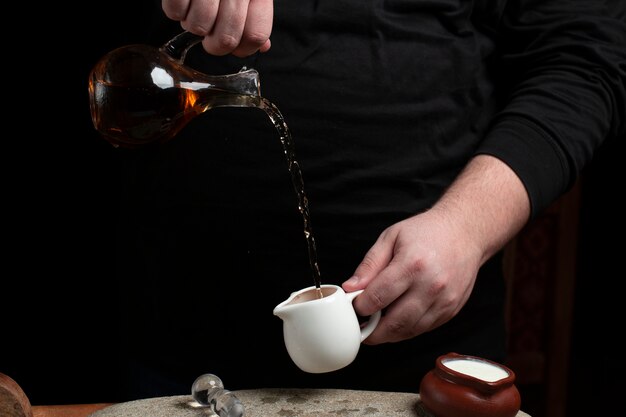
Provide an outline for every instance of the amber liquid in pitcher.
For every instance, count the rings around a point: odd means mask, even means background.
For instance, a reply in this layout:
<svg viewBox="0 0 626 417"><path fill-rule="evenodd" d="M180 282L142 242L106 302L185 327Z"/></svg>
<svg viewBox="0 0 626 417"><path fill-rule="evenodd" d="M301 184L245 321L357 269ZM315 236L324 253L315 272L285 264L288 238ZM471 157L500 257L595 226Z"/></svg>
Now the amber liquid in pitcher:
<svg viewBox="0 0 626 417"><path fill-rule="evenodd" d="M136 147L155 141L164 142L171 139L193 118L204 111L198 102L203 98L201 93L188 89L175 87L166 89L161 89L155 86L139 87L119 85L96 81L89 84L96 95L105 93L107 97L106 108L102 108L92 116L95 122L104 137L115 146Z"/></svg>
<svg viewBox="0 0 626 417"><path fill-rule="evenodd" d="M153 142L164 142L170 140L194 117L212 108L223 106L240 107L259 107L258 73L253 70L243 70L236 74L224 76L208 76L185 66L159 49L142 45L131 45L113 50L95 65L90 74L89 81L90 108L93 124L105 139L115 146L134 148Z"/></svg>

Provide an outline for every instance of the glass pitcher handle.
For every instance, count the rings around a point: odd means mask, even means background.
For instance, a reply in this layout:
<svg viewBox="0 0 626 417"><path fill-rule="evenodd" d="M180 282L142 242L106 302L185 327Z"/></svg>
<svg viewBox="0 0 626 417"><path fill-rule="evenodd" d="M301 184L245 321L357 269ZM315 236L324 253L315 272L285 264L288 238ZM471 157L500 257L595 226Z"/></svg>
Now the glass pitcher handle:
<svg viewBox="0 0 626 417"><path fill-rule="evenodd" d="M160 50L166 53L170 56L178 61L182 64L189 49L203 40L203 36L196 35L188 31L184 31L173 38L161 46Z"/></svg>

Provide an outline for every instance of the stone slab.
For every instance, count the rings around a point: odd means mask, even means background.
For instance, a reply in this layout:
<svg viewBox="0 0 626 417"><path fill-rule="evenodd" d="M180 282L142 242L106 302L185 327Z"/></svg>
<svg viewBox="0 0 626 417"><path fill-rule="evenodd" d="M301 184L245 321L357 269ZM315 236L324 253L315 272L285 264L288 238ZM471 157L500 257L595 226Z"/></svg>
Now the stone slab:
<svg viewBox="0 0 626 417"><path fill-rule="evenodd" d="M257 389L233 391L245 407L244 417L432 417L422 409L419 394L388 392L330 389ZM190 395L144 399L116 404L91 414L90 417L217 417L210 408L199 407ZM520 411L516 417L531 417L527 414Z"/></svg>

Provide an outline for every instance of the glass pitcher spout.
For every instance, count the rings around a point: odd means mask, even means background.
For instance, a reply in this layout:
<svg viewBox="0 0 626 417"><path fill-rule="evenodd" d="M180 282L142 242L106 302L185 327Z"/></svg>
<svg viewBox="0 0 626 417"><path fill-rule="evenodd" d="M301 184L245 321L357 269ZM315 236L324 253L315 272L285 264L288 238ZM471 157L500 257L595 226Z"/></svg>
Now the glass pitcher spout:
<svg viewBox="0 0 626 417"><path fill-rule="evenodd" d="M104 56L93 68L89 77L89 92L91 116L95 128L111 145L133 148L154 142L163 142L172 138L194 117L212 108L219 107L261 107L261 98L259 74L256 70L244 68L237 73L222 75L208 75L184 65L184 59L189 49L200 42L202 38L187 32L183 32L159 48L146 45L130 45L113 50Z"/></svg>

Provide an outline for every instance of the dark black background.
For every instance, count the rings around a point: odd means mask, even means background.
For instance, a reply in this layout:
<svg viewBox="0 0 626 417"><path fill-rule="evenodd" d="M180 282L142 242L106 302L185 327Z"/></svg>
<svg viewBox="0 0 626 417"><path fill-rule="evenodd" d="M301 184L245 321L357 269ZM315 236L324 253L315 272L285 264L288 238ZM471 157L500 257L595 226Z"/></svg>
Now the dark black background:
<svg viewBox="0 0 626 417"><path fill-rule="evenodd" d="M114 252L120 182L117 172L116 151L94 131L89 114L87 84L90 68L108 51L124 44L154 42L146 37L146 29L153 23L147 9L159 3L151 0L111 0L104 2L81 2L64 11L58 4L34 5L11 14L34 41L24 41L19 33L5 35L3 67L11 74L5 80L5 107L3 142L3 251L4 269L0 291L0 371L10 376L20 384L34 405L117 401L116 378L118 340L116 336L115 267ZM580 398L606 398L609 392L616 398L623 386L624 365L613 365L624 353L615 338L624 326L623 297L624 279L623 206L617 201L624 188L624 176L620 161L624 137L602 149L582 177L582 206L570 388L571 415L578 415L593 406Z"/></svg>
<svg viewBox="0 0 626 417"><path fill-rule="evenodd" d="M146 42L146 30L151 23L148 8L159 2L149 0L82 1L72 5L50 4L25 4L7 14L21 30L5 35L5 77L3 151L3 271L0 290L0 370L18 382L34 405L116 401L117 356L115 282L115 228L117 224L119 185L116 150L98 135L91 122L88 97L88 75L94 65L106 52L125 44Z"/></svg>

